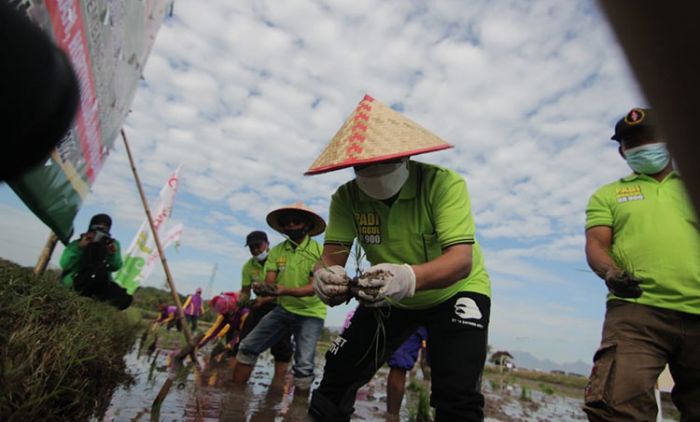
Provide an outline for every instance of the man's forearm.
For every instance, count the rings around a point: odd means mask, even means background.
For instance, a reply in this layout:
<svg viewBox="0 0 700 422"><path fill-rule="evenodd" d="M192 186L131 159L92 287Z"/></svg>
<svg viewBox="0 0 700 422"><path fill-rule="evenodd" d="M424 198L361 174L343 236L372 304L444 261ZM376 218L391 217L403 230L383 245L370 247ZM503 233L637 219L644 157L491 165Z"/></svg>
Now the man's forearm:
<svg viewBox="0 0 700 422"><path fill-rule="evenodd" d="M278 295L279 296L305 297L312 296L315 294L312 284L308 284L302 287L290 288L282 288Z"/></svg>
<svg viewBox="0 0 700 422"><path fill-rule="evenodd" d="M605 279L607 274L612 271L617 272L622 271L610 255L609 251L603 249L592 247L587 247L587 261L589 266L600 278Z"/></svg>
<svg viewBox="0 0 700 422"><path fill-rule="evenodd" d="M470 274L472 265L472 245L460 244L449 248L439 257L431 261L418 265L413 265L412 267L416 276L416 290L437 289L447 287L464 278Z"/></svg>

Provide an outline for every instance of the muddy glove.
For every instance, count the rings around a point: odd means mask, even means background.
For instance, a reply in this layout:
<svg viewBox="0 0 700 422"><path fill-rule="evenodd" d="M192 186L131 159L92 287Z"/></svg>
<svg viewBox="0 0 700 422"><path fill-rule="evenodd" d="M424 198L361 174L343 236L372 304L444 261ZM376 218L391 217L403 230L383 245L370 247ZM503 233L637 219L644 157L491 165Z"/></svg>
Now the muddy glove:
<svg viewBox="0 0 700 422"><path fill-rule="evenodd" d="M277 296L277 285L263 282L263 283L256 282L251 285L252 290L254 291L256 295L261 297L272 296Z"/></svg>
<svg viewBox="0 0 700 422"><path fill-rule="evenodd" d="M338 264L333 266L320 268L313 273L313 288L316 293L323 302L331 306L337 305L346 301L350 298L349 289L349 279L344 268Z"/></svg>
<svg viewBox="0 0 700 422"><path fill-rule="evenodd" d="M606 273L605 280L606 285L611 293L621 298L639 298L642 294L642 290L639 284L642 281L625 271L610 270Z"/></svg>
<svg viewBox="0 0 700 422"><path fill-rule="evenodd" d="M358 286L357 295L363 305L370 306L386 306L393 302L397 302L404 298L413 296L415 292L416 276L411 266L407 264L397 264L381 263L373 266L364 271L358 280Z"/></svg>

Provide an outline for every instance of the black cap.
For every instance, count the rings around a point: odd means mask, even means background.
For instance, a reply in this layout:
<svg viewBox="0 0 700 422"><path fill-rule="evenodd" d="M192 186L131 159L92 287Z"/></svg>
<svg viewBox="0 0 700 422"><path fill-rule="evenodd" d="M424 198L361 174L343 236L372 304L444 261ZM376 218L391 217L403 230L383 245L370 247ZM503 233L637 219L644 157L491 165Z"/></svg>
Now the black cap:
<svg viewBox="0 0 700 422"><path fill-rule="evenodd" d="M629 113L617 122L615 126L615 132L611 138L619 142L622 140L627 139L635 135L644 134L654 136L658 134L658 128L655 115L652 109L642 108L633 108Z"/></svg>
<svg viewBox="0 0 700 422"><path fill-rule="evenodd" d="M245 246L249 246L258 244L262 242L267 242L269 243L266 233L262 231L252 231L247 235L246 240Z"/></svg>
<svg viewBox="0 0 700 422"><path fill-rule="evenodd" d="M89 230L92 230L94 225L107 225L110 229L112 225L112 220L110 216L106 214L95 214L91 219L89 225Z"/></svg>

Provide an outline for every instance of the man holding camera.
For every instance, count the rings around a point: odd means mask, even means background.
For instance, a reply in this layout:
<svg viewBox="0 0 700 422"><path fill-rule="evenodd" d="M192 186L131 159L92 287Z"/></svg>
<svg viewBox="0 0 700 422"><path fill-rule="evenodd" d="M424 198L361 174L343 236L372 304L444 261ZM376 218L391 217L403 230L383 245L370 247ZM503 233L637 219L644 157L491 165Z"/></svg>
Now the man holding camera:
<svg viewBox="0 0 700 422"><path fill-rule="evenodd" d="M80 238L69 243L61 256L60 265L63 270L62 277L63 284L76 290L79 294L109 303L121 310L126 308L132 303L132 296L128 295L124 289L112 280L111 273L121 269L122 261L119 242L111 237L110 232L112 221L110 216L106 214L98 214L91 217L88 232L81 234Z"/></svg>

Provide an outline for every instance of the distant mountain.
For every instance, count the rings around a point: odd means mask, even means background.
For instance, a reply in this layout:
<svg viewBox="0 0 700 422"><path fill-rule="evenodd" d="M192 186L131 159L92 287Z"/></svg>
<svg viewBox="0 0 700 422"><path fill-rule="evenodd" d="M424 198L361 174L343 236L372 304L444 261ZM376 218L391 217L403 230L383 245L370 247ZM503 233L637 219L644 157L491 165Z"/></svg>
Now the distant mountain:
<svg viewBox="0 0 700 422"><path fill-rule="evenodd" d="M539 359L527 352L519 351L510 351L514 359L514 362L516 366L521 368L545 371L551 371L556 370L563 371L567 373L573 373L585 376L589 375L592 366L589 364L579 360L579 361L561 364L552 361L547 359Z"/></svg>

